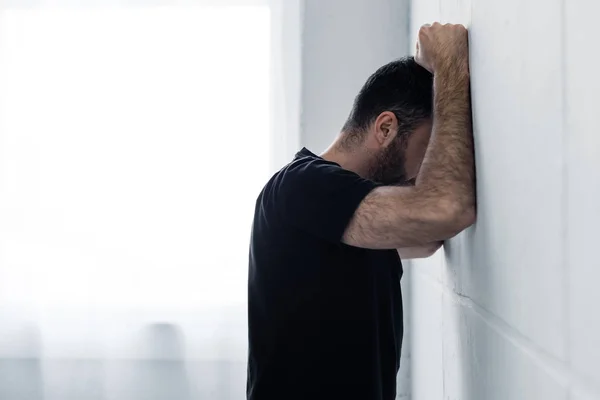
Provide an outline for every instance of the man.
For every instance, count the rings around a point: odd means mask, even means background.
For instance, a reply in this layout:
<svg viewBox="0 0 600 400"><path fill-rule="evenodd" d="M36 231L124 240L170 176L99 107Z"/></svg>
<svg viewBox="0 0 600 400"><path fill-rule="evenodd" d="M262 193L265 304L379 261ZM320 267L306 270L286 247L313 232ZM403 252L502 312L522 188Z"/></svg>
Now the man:
<svg viewBox="0 0 600 400"><path fill-rule="evenodd" d="M419 257L431 255L444 242L475 222L473 145L470 107L467 30L461 25L435 25L421 27L415 59L405 58L382 67L369 79L357 97L351 115L335 142L320 157L304 149L268 182L257 200L250 250L249 281L249 353L247 394L249 400L391 400L395 398L403 329L400 284L402 269L398 252L405 257Z"/></svg>

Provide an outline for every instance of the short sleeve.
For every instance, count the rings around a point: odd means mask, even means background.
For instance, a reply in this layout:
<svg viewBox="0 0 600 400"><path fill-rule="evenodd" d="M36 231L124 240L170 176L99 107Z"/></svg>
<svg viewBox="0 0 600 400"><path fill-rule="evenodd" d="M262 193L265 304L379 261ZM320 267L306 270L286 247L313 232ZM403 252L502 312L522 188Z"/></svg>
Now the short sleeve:
<svg viewBox="0 0 600 400"><path fill-rule="evenodd" d="M274 190L274 199L276 208L283 219L304 231L325 240L336 243L340 242L347 226L356 210L367 194L378 186L375 182L362 178L357 174L342 168L338 165L318 158L310 158L302 160L297 160L280 172Z"/></svg>

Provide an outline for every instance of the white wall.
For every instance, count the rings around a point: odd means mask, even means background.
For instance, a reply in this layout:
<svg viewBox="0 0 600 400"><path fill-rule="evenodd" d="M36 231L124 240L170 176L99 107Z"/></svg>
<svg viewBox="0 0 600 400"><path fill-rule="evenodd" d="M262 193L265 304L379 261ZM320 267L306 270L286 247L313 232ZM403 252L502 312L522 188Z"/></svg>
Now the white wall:
<svg viewBox="0 0 600 400"><path fill-rule="evenodd" d="M478 221L476 226L450 242L444 250L428 261L416 263L412 268L412 387L414 399L549 399L600 399L600 289L600 260L596 251L597 227L600 223L600 139L593 118L599 114L600 56L590 47L596 38L595 17L600 11L600 4L592 0L508 0L491 2L470 0L414 0L411 9L412 39L421 24L437 20L470 24L472 88L477 164L478 194Z"/></svg>
<svg viewBox="0 0 600 400"><path fill-rule="evenodd" d="M315 152L319 152L328 147L340 130L350 111L353 100L368 77L380 66L394 59L407 54L408 44L408 0L304 0L304 19L302 41L302 105L301 132L302 144Z"/></svg>
<svg viewBox="0 0 600 400"><path fill-rule="evenodd" d="M301 144L318 153L328 147L340 130L350 111L353 100L368 77L380 66L408 53L408 0L305 0L302 39L302 89ZM410 392L410 332L406 333L404 341L398 389L398 399L408 399ZM410 324L410 297L409 288L404 285L403 290L406 311L405 316L405 325ZM405 274L404 283L410 281Z"/></svg>
<svg viewBox="0 0 600 400"><path fill-rule="evenodd" d="M276 172L291 159L298 150L300 141L301 89L301 47L303 0L267 0L270 7L271 17L271 104L272 108L271 131L271 169Z"/></svg>

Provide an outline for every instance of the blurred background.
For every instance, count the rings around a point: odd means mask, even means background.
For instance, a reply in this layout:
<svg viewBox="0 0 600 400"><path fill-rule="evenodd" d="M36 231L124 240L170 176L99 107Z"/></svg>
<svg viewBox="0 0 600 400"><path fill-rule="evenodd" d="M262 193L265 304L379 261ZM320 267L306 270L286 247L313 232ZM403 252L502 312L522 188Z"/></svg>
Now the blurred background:
<svg viewBox="0 0 600 400"><path fill-rule="evenodd" d="M132 399L244 399L247 348L246 299L248 247L255 198L275 167L276 160L286 158L299 147L292 136L274 139L275 128L281 131L285 104L283 87L281 3L262 1L26 1L0 2L0 400ZM285 49L291 57L297 45Z"/></svg>
<svg viewBox="0 0 600 400"><path fill-rule="evenodd" d="M247 346L246 295L248 245L255 198L267 179L304 145L316 153L324 150L339 131L362 84L375 69L397 57L412 53L418 26L434 21L462 23L470 28L472 92L478 177L478 223L428 260L406 264L403 282L406 328L397 399L517 399L600 400L600 261L596 248L600 218L600 144L597 127L600 57L593 46L600 3L590 0L507 0L500 2L469 0L3 0L0 4L0 400L244 400Z"/></svg>

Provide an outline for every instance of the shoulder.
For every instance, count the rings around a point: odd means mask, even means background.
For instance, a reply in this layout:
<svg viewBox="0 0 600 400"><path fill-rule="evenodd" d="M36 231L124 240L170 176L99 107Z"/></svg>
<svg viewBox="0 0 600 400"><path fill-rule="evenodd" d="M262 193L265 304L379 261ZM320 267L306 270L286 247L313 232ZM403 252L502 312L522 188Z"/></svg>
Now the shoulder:
<svg viewBox="0 0 600 400"><path fill-rule="evenodd" d="M331 181L330 177L342 169L339 165L325 160L317 156L302 151L297 153L294 159L274 174L265 185L258 197L256 211L266 214L279 216L291 213L298 213L310 204L315 202L317 197L322 196L324 189L328 186L327 182Z"/></svg>
<svg viewBox="0 0 600 400"><path fill-rule="evenodd" d="M344 169L338 164L323 159L317 156L300 152L295 159L276 174L273 181L275 190L285 193L299 191L321 191L329 189L336 185L340 180L346 180L361 179L358 175L350 171Z"/></svg>

